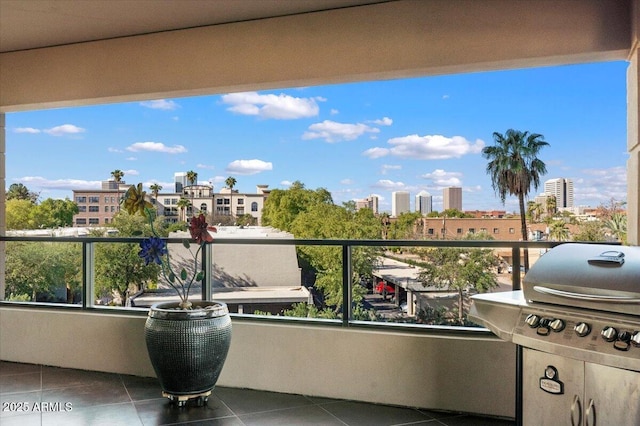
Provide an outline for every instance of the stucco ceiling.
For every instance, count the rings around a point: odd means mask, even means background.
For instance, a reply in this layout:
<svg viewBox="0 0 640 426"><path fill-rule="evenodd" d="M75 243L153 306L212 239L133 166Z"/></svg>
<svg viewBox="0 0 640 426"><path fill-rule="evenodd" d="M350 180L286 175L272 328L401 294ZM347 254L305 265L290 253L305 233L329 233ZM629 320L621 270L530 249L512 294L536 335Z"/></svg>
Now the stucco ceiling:
<svg viewBox="0 0 640 426"><path fill-rule="evenodd" d="M135 35L171 30L282 16L389 1L385 0L0 0L0 52L8 52Z"/></svg>

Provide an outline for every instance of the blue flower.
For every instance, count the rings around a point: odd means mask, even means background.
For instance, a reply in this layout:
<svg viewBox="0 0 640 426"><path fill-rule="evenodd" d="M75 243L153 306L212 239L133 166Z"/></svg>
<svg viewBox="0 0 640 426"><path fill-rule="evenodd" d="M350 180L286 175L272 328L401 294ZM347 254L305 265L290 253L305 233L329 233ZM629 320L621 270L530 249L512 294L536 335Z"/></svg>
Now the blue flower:
<svg viewBox="0 0 640 426"><path fill-rule="evenodd" d="M158 237L151 237L140 242L140 246L141 250L139 251L138 255L145 260L145 265L154 262L161 266L162 262L162 257L168 253L165 241Z"/></svg>

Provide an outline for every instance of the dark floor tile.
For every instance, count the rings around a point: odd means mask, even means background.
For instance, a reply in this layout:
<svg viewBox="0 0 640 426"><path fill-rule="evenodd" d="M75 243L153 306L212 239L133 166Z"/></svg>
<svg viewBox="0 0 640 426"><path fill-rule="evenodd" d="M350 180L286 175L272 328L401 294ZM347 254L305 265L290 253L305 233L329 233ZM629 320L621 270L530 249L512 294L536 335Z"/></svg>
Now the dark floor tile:
<svg viewBox="0 0 640 426"><path fill-rule="evenodd" d="M211 395L206 405L200 407L196 406L190 402L186 407L178 407L170 402L167 398L163 398L134 402L136 409L141 420L144 425L154 425L177 424L186 422L207 420L206 424L215 424L208 421L215 419L223 422L219 424L235 424L227 422L224 418L233 416L232 412L216 395Z"/></svg>
<svg viewBox="0 0 640 426"><path fill-rule="evenodd" d="M41 372L35 372L33 373L27 373L7 375L0 376L0 394L9 393L22 393L41 390Z"/></svg>
<svg viewBox="0 0 640 426"><path fill-rule="evenodd" d="M0 394L0 401L1 405L0 418L4 419L6 417L31 414L35 411L39 412L38 408L41 401L41 391L34 391L36 392L18 393L10 393Z"/></svg>
<svg viewBox="0 0 640 426"><path fill-rule="evenodd" d="M385 426L431 420L432 418L416 409L396 407L348 401L323 405L322 408L326 410L348 425L353 426L375 426L373 425Z"/></svg>
<svg viewBox="0 0 640 426"><path fill-rule="evenodd" d="M344 423L338 420L332 415L318 406L311 405L299 407L244 415L239 416L240 420L247 426L344 426Z"/></svg>
<svg viewBox="0 0 640 426"><path fill-rule="evenodd" d="M132 402L123 384L118 380L111 380L113 381L99 382L81 386L75 386L43 390L42 395L42 399L43 403L70 403L74 410L79 408L92 406Z"/></svg>
<svg viewBox="0 0 640 426"><path fill-rule="evenodd" d="M464 416L452 417L438 420L448 426L515 426L515 421L482 417L467 415L462 415Z"/></svg>
<svg viewBox="0 0 640 426"><path fill-rule="evenodd" d="M237 415L248 414L281 409L298 407L308 405L312 405L312 402L307 398L301 395L287 394L282 393L258 391L245 389L225 388L220 388L214 389L214 393Z"/></svg>
<svg viewBox="0 0 640 426"><path fill-rule="evenodd" d="M95 426L142 426L142 423L132 402L119 404L94 406L74 409L66 412L62 411L42 413L42 424L48 426L84 426L88 425Z"/></svg>
<svg viewBox="0 0 640 426"><path fill-rule="evenodd" d="M157 378L142 377L136 376L122 375L121 378L124 385L133 401L138 401L150 399L156 399L162 397L162 390Z"/></svg>
<svg viewBox="0 0 640 426"><path fill-rule="evenodd" d="M62 368L46 366L42 368L42 386L43 390L60 388L64 387L92 385L107 382L114 382L121 383L120 375L101 372Z"/></svg>
<svg viewBox="0 0 640 426"><path fill-rule="evenodd" d="M40 365L19 363L5 361L0 361L0 376L7 375L17 374L32 373L38 373L42 370Z"/></svg>

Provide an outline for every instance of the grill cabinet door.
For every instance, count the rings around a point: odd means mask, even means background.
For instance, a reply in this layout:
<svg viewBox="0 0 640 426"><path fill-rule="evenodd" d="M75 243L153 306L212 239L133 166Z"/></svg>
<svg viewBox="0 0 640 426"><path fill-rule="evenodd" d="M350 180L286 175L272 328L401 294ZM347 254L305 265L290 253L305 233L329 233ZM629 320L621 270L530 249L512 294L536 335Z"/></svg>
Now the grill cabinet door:
<svg viewBox="0 0 640 426"><path fill-rule="evenodd" d="M523 426L582 426L584 422L583 408L584 382L584 362L530 349L524 347L523 352ZM550 366L557 371L557 376L551 379L546 376ZM561 382L562 390L559 389ZM543 390L541 386L548 390Z"/></svg>
<svg viewBox="0 0 640 426"><path fill-rule="evenodd" d="M617 425L640 425L640 372L636 372L597 364L585 363L585 398L584 409L585 425L594 426Z"/></svg>

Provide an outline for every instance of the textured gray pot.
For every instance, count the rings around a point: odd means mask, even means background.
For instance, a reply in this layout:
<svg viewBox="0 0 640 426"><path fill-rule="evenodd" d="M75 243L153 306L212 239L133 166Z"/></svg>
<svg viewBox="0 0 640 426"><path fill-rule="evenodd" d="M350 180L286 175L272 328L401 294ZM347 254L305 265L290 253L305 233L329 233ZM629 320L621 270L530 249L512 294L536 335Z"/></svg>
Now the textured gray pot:
<svg viewBox="0 0 640 426"><path fill-rule="evenodd" d="M221 302L208 302L193 302L193 307L205 309L181 310L177 308L178 302L157 303L151 307L145 326L145 338L150 359L164 392L172 396L185 396L202 394L213 389L217 381L225 361L230 344L232 327L227 305Z"/></svg>

